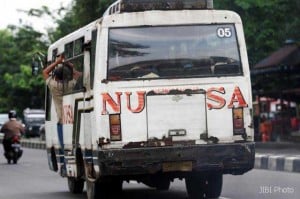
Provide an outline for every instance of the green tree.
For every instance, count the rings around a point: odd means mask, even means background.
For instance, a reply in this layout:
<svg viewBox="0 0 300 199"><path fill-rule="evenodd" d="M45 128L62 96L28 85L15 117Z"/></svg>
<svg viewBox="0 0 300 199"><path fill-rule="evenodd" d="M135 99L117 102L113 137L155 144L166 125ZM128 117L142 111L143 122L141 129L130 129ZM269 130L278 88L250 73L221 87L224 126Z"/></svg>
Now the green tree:
<svg viewBox="0 0 300 199"><path fill-rule="evenodd" d="M297 16L300 9L300 1L280 0L267 1L263 0L215 0L215 8L227 9L235 11L240 15L243 21L246 40L247 43L250 66L254 65L274 51L282 46L285 40L290 39L299 40L300 31L298 27L300 26L300 20Z"/></svg>
<svg viewBox="0 0 300 199"><path fill-rule="evenodd" d="M43 108L44 104L44 81L41 75L37 77L32 77L31 67L27 65L20 65L20 71L16 73L6 73L4 76L5 85L9 85L9 90L6 91L6 97L8 97L7 105L11 109L16 109L19 113L23 111L26 107L34 108Z"/></svg>
<svg viewBox="0 0 300 199"><path fill-rule="evenodd" d="M108 7L111 3L115 2L115 0L74 0L71 8L65 15L62 19L56 20L56 22L58 25L57 29L54 31L49 33L49 35L51 39L51 41L54 41L68 34L81 27L82 27L95 20L102 17L103 14Z"/></svg>
<svg viewBox="0 0 300 199"><path fill-rule="evenodd" d="M31 76L31 60L34 53L38 51L46 51L46 44L42 41L43 34L39 33L29 26L15 27L17 26L10 26L10 29L4 30L0 30L0 76L1 74L0 81L1 85L0 94L0 112L6 112L11 109L16 109L19 113L22 112L23 108L29 107L34 108L39 108L43 107L44 98L43 91L43 82L41 82L41 75L38 79Z"/></svg>
<svg viewBox="0 0 300 199"><path fill-rule="evenodd" d="M10 86L6 84L6 83L3 76L7 73L12 73L17 72L19 71L18 64L20 60L21 60L19 56L20 54L17 44L14 42L14 38L12 32L8 30L0 30L0 44L1 42L0 49L0 76L1 74L0 81L1 88L0 91L0 112L7 112L10 106L9 102L11 101L8 98L9 96L7 92L8 91L10 90Z"/></svg>
<svg viewBox="0 0 300 199"><path fill-rule="evenodd" d="M95 20L102 17L103 14L107 8L111 3L115 2L115 0L73 0L70 7L61 7L56 10L49 10L48 6L43 6L38 9L31 9L25 12L30 16L34 17L38 17L49 16L57 24L57 28L53 29L48 29L48 34L47 36L50 42L53 42L66 35L72 32L81 27L82 27Z"/></svg>
<svg viewBox="0 0 300 199"><path fill-rule="evenodd" d="M17 43L15 43L13 35L11 31L7 30L0 30L0 43L1 41L0 50L0 74L3 74L7 72L13 72L17 71L17 67L20 60L20 52L18 48ZM2 79L0 79L0 83L3 83Z"/></svg>

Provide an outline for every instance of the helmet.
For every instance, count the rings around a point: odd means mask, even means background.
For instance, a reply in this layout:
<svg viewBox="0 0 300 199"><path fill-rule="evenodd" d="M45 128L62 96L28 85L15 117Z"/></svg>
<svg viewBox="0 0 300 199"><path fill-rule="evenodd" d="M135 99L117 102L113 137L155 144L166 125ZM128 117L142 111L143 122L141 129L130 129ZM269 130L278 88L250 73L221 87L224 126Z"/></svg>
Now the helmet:
<svg viewBox="0 0 300 199"><path fill-rule="evenodd" d="M17 116L16 111L14 110L10 110L8 114L9 119L14 118L18 117Z"/></svg>

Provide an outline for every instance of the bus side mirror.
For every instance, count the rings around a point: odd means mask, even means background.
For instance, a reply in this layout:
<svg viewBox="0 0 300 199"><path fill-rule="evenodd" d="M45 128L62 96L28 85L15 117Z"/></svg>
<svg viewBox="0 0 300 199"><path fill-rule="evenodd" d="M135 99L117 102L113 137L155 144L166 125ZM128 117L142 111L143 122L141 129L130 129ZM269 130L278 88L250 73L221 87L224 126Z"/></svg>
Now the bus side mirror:
<svg viewBox="0 0 300 199"><path fill-rule="evenodd" d="M39 52L38 52L34 54L32 58L31 69L32 67L32 75L34 76L38 75L40 71L44 68L44 63L46 63L42 60L45 60L46 56L43 54Z"/></svg>

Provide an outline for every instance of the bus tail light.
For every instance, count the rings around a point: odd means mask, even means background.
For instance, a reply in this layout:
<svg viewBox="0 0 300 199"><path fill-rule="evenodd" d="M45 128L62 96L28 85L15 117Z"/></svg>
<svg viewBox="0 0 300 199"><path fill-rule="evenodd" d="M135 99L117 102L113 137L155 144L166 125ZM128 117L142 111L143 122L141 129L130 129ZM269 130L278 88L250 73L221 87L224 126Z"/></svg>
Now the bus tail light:
<svg viewBox="0 0 300 199"><path fill-rule="evenodd" d="M234 108L232 109L233 111L233 131L234 135L243 135L245 134L244 121L244 117L243 108Z"/></svg>
<svg viewBox="0 0 300 199"><path fill-rule="evenodd" d="M110 140L113 141L120 141L122 139L121 128L121 119L120 114L111 114L113 115L109 115L110 129Z"/></svg>

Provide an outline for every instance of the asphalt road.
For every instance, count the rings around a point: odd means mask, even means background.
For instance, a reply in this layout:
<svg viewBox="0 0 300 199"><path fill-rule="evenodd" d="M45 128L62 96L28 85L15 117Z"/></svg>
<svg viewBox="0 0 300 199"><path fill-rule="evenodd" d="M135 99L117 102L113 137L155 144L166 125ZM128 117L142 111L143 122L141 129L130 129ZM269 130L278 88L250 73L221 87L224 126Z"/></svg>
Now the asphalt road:
<svg viewBox="0 0 300 199"><path fill-rule="evenodd" d="M8 165L3 155L3 150L1 145L0 148L0 199L62 199L75 198L86 199L85 194L74 195L68 192L67 184L67 180L58 176L59 175L49 170L46 158L46 153L44 150L30 149L25 148L23 156L17 165ZM284 199L296 199L300 198L300 174L296 173L262 170L254 170L242 176L237 176L225 175L222 195L221 199ZM171 190L164 192L155 190L134 182L123 184L123 192L122 199L179 199L187 199L186 191L184 181L177 180L171 184Z"/></svg>

